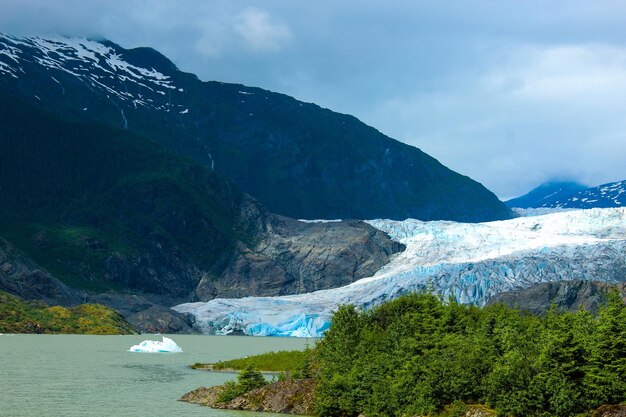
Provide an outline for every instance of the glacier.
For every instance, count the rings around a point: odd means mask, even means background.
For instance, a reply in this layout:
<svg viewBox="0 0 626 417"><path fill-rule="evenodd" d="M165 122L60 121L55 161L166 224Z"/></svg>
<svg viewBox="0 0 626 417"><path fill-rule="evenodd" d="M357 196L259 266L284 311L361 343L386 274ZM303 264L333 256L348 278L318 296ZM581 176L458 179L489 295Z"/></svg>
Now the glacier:
<svg viewBox="0 0 626 417"><path fill-rule="evenodd" d="M389 234L391 238L406 245L406 250L398 254L372 277L362 279L343 287L304 294L274 297L249 297L238 299L215 299L207 302L187 303L172 307L175 311L192 314L195 318L195 327L203 333L212 334L242 333L248 335L267 336L318 337L329 327L331 315L338 305L347 304L368 308L410 292L431 288L445 297L453 296L458 302L482 305L499 292L528 287L536 283L572 279L618 282L626 280L626 208L621 208L561 211L484 223L459 223L450 221L388 220L372 220L367 223Z"/></svg>
<svg viewBox="0 0 626 417"><path fill-rule="evenodd" d="M162 341L145 340L140 343L136 345L131 346L129 349L130 352L148 353L181 353L183 352L182 348L175 343L172 339L162 336Z"/></svg>

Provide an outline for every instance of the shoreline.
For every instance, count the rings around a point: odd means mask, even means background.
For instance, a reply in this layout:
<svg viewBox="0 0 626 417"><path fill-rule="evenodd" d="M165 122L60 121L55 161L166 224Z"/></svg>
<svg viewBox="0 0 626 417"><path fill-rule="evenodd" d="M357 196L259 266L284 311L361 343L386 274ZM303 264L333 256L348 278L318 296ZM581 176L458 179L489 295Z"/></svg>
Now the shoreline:
<svg viewBox="0 0 626 417"><path fill-rule="evenodd" d="M216 369L214 364L201 364L198 367L196 363L193 365L189 365L189 368L196 370L212 372L237 374L242 371L234 368L226 368ZM282 373L279 371L273 371L259 370L262 374L273 375L278 375Z"/></svg>

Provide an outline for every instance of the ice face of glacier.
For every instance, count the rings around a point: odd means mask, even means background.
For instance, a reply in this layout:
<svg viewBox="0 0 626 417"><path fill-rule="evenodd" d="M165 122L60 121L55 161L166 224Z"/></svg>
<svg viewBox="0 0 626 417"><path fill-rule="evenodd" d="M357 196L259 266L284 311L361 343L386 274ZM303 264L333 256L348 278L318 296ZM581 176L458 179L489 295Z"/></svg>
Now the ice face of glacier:
<svg viewBox="0 0 626 417"><path fill-rule="evenodd" d="M130 352L151 353L182 353L183 351L181 347L179 346L171 339L163 336L161 341L145 340L138 344L130 347L129 350Z"/></svg>
<svg viewBox="0 0 626 417"><path fill-rule="evenodd" d="M394 239L406 245L407 249L394 257L392 261L371 277L362 279L344 287L305 294L277 297L250 297L239 299L215 299L205 303L188 303L173 307L176 311L190 313L196 317L196 327L202 332L212 334L226 334L239 331L249 335L315 337L320 336L328 328L332 311L340 304L352 304L367 308L403 294L431 286L445 297L452 295L461 302L483 305L498 292L531 286L536 283L570 279L594 280L613 282L626 281L626 208L565 211L494 222L474 224L445 221L424 222L410 219L404 221L372 220L367 223L387 233Z"/></svg>

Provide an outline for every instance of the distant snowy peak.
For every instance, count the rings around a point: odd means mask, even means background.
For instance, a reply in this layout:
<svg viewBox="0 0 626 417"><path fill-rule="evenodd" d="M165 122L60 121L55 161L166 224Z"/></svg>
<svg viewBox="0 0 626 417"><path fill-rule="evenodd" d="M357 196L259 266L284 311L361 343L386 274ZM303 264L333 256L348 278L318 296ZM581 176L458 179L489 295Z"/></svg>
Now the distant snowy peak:
<svg viewBox="0 0 626 417"><path fill-rule="evenodd" d="M520 208L540 208L573 209L605 208L622 207L626 206L626 180L610 183L588 188L577 183L570 182L558 183L545 183L523 196L505 202L509 207Z"/></svg>
<svg viewBox="0 0 626 417"><path fill-rule="evenodd" d="M173 92L183 93L184 89L177 86L171 76L177 69L168 59L150 48L141 48L126 50L109 41L100 41L78 38L54 37L44 38L40 37L18 38L0 33L0 74L18 80L23 76L30 75L34 72L47 71L45 75L57 85L60 94L65 94L63 83L80 81L93 91L100 91L110 99L125 103L134 107L142 106L169 111L172 106L170 97Z"/></svg>
<svg viewBox="0 0 626 417"><path fill-rule="evenodd" d="M504 202L508 207L525 209L529 208L552 207L554 202L565 199L578 192L587 189L588 187L580 183L568 181L551 181L542 184L524 195Z"/></svg>
<svg viewBox="0 0 626 417"><path fill-rule="evenodd" d="M626 180L610 183L587 189L579 192L568 198L557 201L553 203L553 207L560 208L605 208L626 206Z"/></svg>

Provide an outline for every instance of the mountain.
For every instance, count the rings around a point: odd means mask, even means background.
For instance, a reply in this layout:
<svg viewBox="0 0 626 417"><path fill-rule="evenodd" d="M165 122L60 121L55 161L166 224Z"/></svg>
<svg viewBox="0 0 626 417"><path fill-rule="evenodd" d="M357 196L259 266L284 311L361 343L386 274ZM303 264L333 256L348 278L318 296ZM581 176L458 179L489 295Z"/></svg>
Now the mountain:
<svg viewBox="0 0 626 417"><path fill-rule="evenodd" d="M568 197L559 199L552 204L553 207L560 208L592 208L597 207L601 208L616 207L621 207L626 205L626 180L603 184L595 187L591 187L576 193Z"/></svg>
<svg viewBox="0 0 626 417"><path fill-rule="evenodd" d="M195 315L195 328L206 333L226 334L233 331L253 335L320 336L329 325L331 314L340 304L352 304L366 308L407 293L430 288L445 297L453 296L458 302L484 305L499 293L526 288L539 283L568 280L599 281L606 283L626 283L626 208L566 211L531 217L523 217L505 221L475 224L444 221L423 222L411 219L403 221L377 220L368 222L406 246L406 250L396 256L373 276L336 289L319 291L309 294L280 297L250 297L242 299L215 299L205 303L188 303L174 307L175 311Z"/></svg>
<svg viewBox="0 0 626 417"><path fill-rule="evenodd" d="M519 208L550 208L573 209L602 208L621 207L626 205L626 180L622 180L593 187L587 187L574 182L551 182L543 184L525 195L506 202L507 206Z"/></svg>
<svg viewBox="0 0 626 417"><path fill-rule="evenodd" d="M27 299L38 299L65 305L74 305L85 299L110 305L133 314L156 305L165 305L192 300L207 300L217 296L278 295L303 292L343 285L372 274L403 248L384 233L363 222L306 223L267 212L263 206L211 170L128 131L63 118L28 101L0 93L0 147L3 159L0 168L0 288ZM146 296L149 302L128 300L128 294ZM106 291L117 295L97 296Z"/></svg>
<svg viewBox="0 0 626 417"><path fill-rule="evenodd" d="M504 202L508 207L515 208L529 208L552 207L554 203L560 200L569 198L576 193L589 188L582 184L575 182L546 182L537 187L524 195Z"/></svg>
<svg viewBox="0 0 626 417"><path fill-rule="evenodd" d="M155 50L148 48L125 49L111 42L69 38L17 38L0 34L0 91L6 96L20 98L37 107L73 121L97 124L147 138L226 177L265 206L269 211L296 218L394 218L445 219L474 222L511 218L510 210L482 185L445 167L436 160L418 149L389 138L351 116L337 113L284 95L242 85L200 81L196 76L179 71L173 63Z"/></svg>

